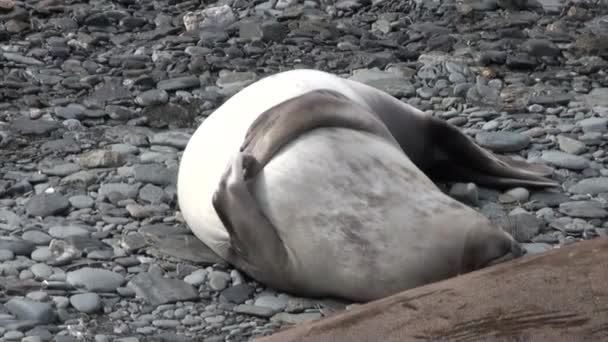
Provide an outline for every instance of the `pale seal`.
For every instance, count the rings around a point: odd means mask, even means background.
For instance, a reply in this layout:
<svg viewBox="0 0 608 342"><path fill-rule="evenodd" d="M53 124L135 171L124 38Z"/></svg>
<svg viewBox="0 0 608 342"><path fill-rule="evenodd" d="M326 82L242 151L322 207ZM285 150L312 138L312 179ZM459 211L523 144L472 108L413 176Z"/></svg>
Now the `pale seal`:
<svg viewBox="0 0 608 342"><path fill-rule="evenodd" d="M365 301L472 270L519 253L519 247L510 236L495 227L483 216L443 194L425 174L466 178L484 184L503 186L524 185L553 186L542 167L495 156L475 144L457 129L371 87L326 73L312 70L295 70L270 76L249 86L231 98L203 122L192 137L183 154L178 177L178 198L183 217L196 236L221 256L256 279L278 289L309 296L332 296ZM239 151L244 140L244 153ZM217 189L214 207L212 198Z"/></svg>

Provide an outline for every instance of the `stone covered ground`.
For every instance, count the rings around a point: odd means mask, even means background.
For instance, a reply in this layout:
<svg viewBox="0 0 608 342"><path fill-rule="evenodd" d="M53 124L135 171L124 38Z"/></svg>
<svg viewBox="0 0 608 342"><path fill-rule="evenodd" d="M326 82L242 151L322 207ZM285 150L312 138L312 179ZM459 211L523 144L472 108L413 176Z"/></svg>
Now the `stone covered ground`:
<svg viewBox="0 0 608 342"><path fill-rule="evenodd" d="M507 226L532 254L585 239L608 235L608 156L604 148L608 135L608 5L606 1L510 0L411 1L407 0L269 0L221 0L210 3L197 0L0 0L0 341L242 341L349 308L347 302L298 298L268 289L219 261L187 230L176 204L176 175L180 154L196 126L232 94L269 73L304 67L325 70L368 83L458 126L488 149L552 165L562 187L556 191L517 188L502 192L466 184L445 185L444 190Z"/></svg>

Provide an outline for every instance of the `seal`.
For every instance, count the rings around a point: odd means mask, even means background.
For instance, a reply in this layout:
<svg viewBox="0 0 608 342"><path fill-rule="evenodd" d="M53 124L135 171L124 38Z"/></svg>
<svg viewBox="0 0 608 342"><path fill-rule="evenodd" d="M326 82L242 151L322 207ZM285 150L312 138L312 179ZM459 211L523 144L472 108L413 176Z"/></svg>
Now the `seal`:
<svg viewBox="0 0 608 342"><path fill-rule="evenodd" d="M212 203L230 236L230 252L224 255L227 261L258 281L279 290L310 297L337 297L355 301L367 301L384 297L400 291L475 270L490 264L522 256L522 249L514 239L479 213L444 194L425 174L413 164L378 116L336 92L321 90L310 92L285 102L263 113L251 126L240 149L228 165L213 196Z"/></svg>
<svg viewBox="0 0 608 342"><path fill-rule="evenodd" d="M245 245L260 246L272 251L261 260L282 255L281 249L299 248L298 255L308 253L320 255L319 263L327 263L325 252L337 245L324 240L323 235L303 234L311 242L303 245L257 241L258 236L242 235L244 223L231 216L232 206L243 207L243 220L249 220L249 215L261 215L257 220L267 220L265 232L279 231L300 219L298 226L315 225L334 220L326 217L328 208L344 208L350 205L345 199L353 196L353 191L370 194L370 202L381 203L396 197L401 207L416 197L402 192L411 185L421 194L435 188L426 183L430 179L468 181L499 187L518 186L554 186L554 182L545 177L552 173L550 168L495 155L480 147L456 128L369 86L320 71L303 69L284 72L269 76L250 85L233 96L208 117L197 129L188 143L181 158L178 176L178 201L184 219L195 235L221 257L255 274L255 265L246 265L248 258L238 256L238 248L245 250ZM415 220L425 226L440 224L420 217L438 215L434 209L446 199L433 192L427 201L413 203L421 209L411 209L407 218L388 209L386 216L379 213L381 206L368 212L342 212L341 221L367 226L372 221L382 221L387 231L396 231L388 227L391 220ZM449 209L441 208L440 220L465 223L469 226L487 226L486 220L459 212L451 219ZM352 188L366 172L374 179L381 179L384 187L398 189L405 186L397 195L381 186L375 196L374 188ZM212 200L220 182L223 178L224 196L217 196L218 211L227 213L224 220L234 226L232 234L219 217ZM304 294L319 295L324 291L308 291L297 278L288 278L289 284L276 284L277 288L290 288L296 291L300 285ZM375 228L362 235L351 235L352 240L358 237L370 244L384 245ZM440 255L446 249L430 234L425 239ZM253 143L255 159L242 154L241 147ZM276 213L280 210L304 215L282 220ZM416 175L415 182L396 181L406 174ZM255 184L252 192L241 187L242 182ZM247 175L240 175L238 164L244 162ZM344 295L355 299L357 291L344 290ZM381 267L378 259L380 269L395 270L393 262ZM260 271L259 279L272 283L263 276L273 272ZM351 207L366 210L363 204L351 203ZM303 277L307 268L294 266ZM276 241L271 233L263 233L269 241ZM312 189L334 189L319 194ZM242 204L248 201L259 204L253 207ZM320 275L318 268L307 275ZM399 171L389 171L395 162ZM385 208L394 208L395 202L389 202ZM248 130L265 134L247 134ZM408 240L417 237L412 232ZM373 158L378 166L369 163ZM250 179L249 173L258 175Z"/></svg>

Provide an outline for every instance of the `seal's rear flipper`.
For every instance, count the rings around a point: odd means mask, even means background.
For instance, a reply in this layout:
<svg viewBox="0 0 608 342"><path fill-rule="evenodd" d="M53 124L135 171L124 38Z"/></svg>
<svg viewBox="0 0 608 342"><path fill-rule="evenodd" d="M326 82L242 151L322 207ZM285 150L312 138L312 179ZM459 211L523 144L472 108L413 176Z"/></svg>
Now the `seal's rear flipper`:
<svg viewBox="0 0 608 342"><path fill-rule="evenodd" d="M470 181L484 186L499 187L532 186L537 187L553 187L560 185L556 182L546 177L552 174L552 169L544 165L530 163L494 154L476 144L473 140L458 129L445 121L433 117L430 122L433 127L435 145L441 157L428 173L432 178L450 181Z"/></svg>

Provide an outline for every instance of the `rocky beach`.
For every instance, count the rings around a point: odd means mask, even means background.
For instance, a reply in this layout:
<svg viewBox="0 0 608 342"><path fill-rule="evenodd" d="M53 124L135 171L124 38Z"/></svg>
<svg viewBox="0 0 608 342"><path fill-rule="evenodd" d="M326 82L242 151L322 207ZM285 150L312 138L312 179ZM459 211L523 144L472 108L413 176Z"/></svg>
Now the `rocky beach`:
<svg viewBox="0 0 608 342"><path fill-rule="evenodd" d="M300 298L265 287L221 261L190 232L177 206L176 179L181 154L196 126L232 95L267 75L296 68L318 69L369 84L458 127L490 151L552 166L560 188L543 190L516 188L499 191L465 183L441 184L446 193L475 208L508 230L532 254L608 234L608 26L608 0L426 0L221 0L207 3L199 0L0 0L0 341L39 342L247 341L298 324L347 310L354 304L334 299Z"/></svg>

